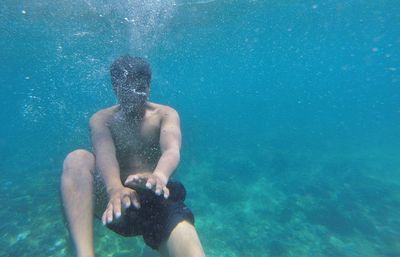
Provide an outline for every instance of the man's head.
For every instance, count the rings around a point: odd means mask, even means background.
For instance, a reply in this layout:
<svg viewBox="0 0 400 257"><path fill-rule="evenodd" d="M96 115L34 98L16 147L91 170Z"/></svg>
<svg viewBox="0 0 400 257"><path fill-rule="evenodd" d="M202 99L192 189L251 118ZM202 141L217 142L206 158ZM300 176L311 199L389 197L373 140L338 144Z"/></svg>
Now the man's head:
<svg viewBox="0 0 400 257"><path fill-rule="evenodd" d="M110 70L113 89L123 109L128 112L136 112L142 109L148 98L151 76L151 67L145 59L138 57L133 57L126 55L115 60L111 66Z"/></svg>

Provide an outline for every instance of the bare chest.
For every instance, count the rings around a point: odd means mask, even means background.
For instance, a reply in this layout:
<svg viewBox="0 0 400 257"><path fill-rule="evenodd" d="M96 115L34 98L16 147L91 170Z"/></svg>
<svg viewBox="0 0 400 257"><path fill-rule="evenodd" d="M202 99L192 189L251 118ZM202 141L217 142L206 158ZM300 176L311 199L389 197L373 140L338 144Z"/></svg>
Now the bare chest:
<svg viewBox="0 0 400 257"><path fill-rule="evenodd" d="M110 126L113 137L114 142L118 152L128 152L132 154L139 153L159 145L159 133L160 127L156 119L147 119L142 122L138 123L131 123L124 120L115 120Z"/></svg>

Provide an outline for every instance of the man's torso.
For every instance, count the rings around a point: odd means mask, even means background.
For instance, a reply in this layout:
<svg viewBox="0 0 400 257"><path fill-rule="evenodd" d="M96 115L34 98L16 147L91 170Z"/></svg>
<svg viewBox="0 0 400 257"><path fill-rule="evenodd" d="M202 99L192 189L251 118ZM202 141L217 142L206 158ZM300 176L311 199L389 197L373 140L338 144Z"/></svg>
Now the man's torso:
<svg viewBox="0 0 400 257"><path fill-rule="evenodd" d="M124 180L128 175L143 172L152 172L156 166L161 154L159 142L161 121L162 117L162 111L165 106L148 102L146 106L143 119L139 120L127 120L120 110L118 106L114 106L108 109L109 117L107 124L111 132L116 150L116 156L119 164L121 180Z"/></svg>

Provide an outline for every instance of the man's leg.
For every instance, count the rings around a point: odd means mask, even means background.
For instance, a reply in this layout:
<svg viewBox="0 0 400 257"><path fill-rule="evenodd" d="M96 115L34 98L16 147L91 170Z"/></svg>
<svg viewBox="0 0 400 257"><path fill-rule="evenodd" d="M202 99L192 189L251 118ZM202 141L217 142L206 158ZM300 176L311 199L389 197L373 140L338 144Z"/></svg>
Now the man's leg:
<svg viewBox="0 0 400 257"><path fill-rule="evenodd" d="M182 221L174 228L166 242L163 243L160 247L160 252L161 256L166 257L206 257L196 231L193 225L186 221Z"/></svg>
<svg viewBox="0 0 400 257"><path fill-rule="evenodd" d="M95 166L95 159L93 154L85 150L77 150L70 153L66 158L64 162L61 184L62 197L64 208L72 239L73 240L78 257L94 257L93 236L93 177L92 173Z"/></svg>

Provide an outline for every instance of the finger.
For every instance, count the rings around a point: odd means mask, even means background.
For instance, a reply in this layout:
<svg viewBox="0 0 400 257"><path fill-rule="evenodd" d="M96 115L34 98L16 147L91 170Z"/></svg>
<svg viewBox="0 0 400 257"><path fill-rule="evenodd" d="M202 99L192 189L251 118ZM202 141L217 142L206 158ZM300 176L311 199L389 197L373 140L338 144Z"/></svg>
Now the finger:
<svg viewBox="0 0 400 257"><path fill-rule="evenodd" d="M163 189L163 193L165 194L163 194L165 199L167 199L168 198L170 194L169 189L165 186Z"/></svg>
<svg viewBox="0 0 400 257"><path fill-rule="evenodd" d="M140 206L139 198L136 191L133 191L130 195L130 199L132 203L137 209L141 207Z"/></svg>
<svg viewBox="0 0 400 257"><path fill-rule="evenodd" d="M129 181L128 179L125 183L125 184L129 185L142 187L145 188L145 185L147 180L147 176L145 175L140 174L130 175Z"/></svg>
<svg viewBox="0 0 400 257"><path fill-rule="evenodd" d="M102 217L102 221L103 225L106 225L108 223L107 220L109 210L112 209L112 206L110 202L107 206L106 210L104 211Z"/></svg>
<svg viewBox="0 0 400 257"><path fill-rule="evenodd" d="M102 222L104 226L105 225L112 222L112 204L108 204L107 208L106 209L103 214L102 218ZM111 213L111 218L110 216Z"/></svg>
<svg viewBox="0 0 400 257"><path fill-rule="evenodd" d="M121 215L121 200L119 197L117 200L113 201L113 205L112 203L113 209L113 213L115 218L118 219Z"/></svg>
<svg viewBox="0 0 400 257"><path fill-rule="evenodd" d="M138 173L140 174L135 174L138 178L139 179L147 179L149 174L147 173Z"/></svg>
<svg viewBox="0 0 400 257"><path fill-rule="evenodd" d="M148 175L144 175L144 174L140 176L139 179L139 183L143 185L144 185L148 182L149 178Z"/></svg>
<svg viewBox="0 0 400 257"><path fill-rule="evenodd" d="M108 209L107 212L106 217L107 221L106 219L107 224L111 223L113 220L113 211L112 209Z"/></svg>
<svg viewBox="0 0 400 257"><path fill-rule="evenodd" d="M124 184L128 184L132 182L134 179L132 175L128 176L124 183Z"/></svg>
<svg viewBox="0 0 400 257"><path fill-rule="evenodd" d="M142 179L139 178L137 181L133 181L128 184L126 184L126 186L130 186L133 190L133 187L137 187L141 188L146 189L146 185L147 179L146 180Z"/></svg>
<svg viewBox="0 0 400 257"><path fill-rule="evenodd" d="M102 224L105 225L106 225L107 221L106 223L107 219L107 209L106 209L103 214L102 217Z"/></svg>
<svg viewBox="0 0 400 257"><path fill-rule="evenodd" d="M128 177L125 182L125 184L135 183L139 182L139 177L136 173L135 175L132 175L128 176Z"/></svg>
<svg viewBox="0 0 400 257"><path fill-rule="evenodd" d="M124 195L124 196L121 202L122 202L123 207L126 209L130 207L131 203L131 201L129 195L127 194L128 195Z"/></svg>
<svg viewBox="0 0 400 257"><path fill-rule="evenodd" d="M163 184L162 186L161 182L159 182L156 184L155 191L156 195L161 195L161 194L163 190Z"/></svg>
<svg viewBox="0 0 400 257"><path fill-rule="evenodd" d="M148 178L147 182L146 183L146 188L151 189L153 189L155 187L156 181L152 178Z"/></svg>

